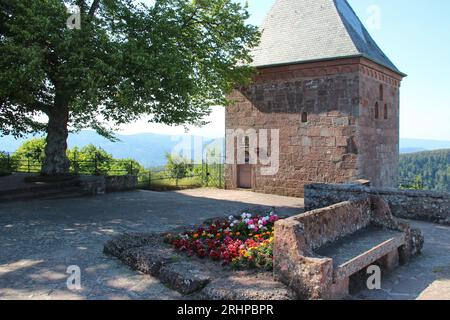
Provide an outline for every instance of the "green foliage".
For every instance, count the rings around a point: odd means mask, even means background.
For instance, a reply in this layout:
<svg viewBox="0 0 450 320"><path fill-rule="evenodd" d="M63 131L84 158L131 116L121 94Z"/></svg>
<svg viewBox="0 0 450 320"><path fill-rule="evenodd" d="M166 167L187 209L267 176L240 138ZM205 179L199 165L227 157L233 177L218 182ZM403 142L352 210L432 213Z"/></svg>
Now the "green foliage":
<svg viewBox="0 0 450 320"><path fill-rule="evenodd" d="M44 138L35 138L26 141L12 154L11 159L12 166L14 170L21 171L28 171L35 172L40 170L41 164L45 157L44 149L45 151L46 142Z"/></svg>
<svg viewBox="0 0 450 320"><path fill-rule="evenodd" d="M110 154L101 148L90 144L82 148L75 147L67 151L67 155L71 162L71 172L75 172L81 174L89 174L93 175L97 174L116 175L145 173L145 168L135 160L131 159L116 159ZM17 149L11 157L11 166L13 170L23 172L39 172L45 156L44 151L46 143L44 139L40 138L38 139L32 139L25 142ZM6 154L0 153L0 172L6 165L7 158Z"/></svg>
<svg viewBox="0 0 450 320"><path fill-rule="evenodd" d="M189 174L191 174L194 167L190 161L180 156L175 156L168 153L166 153L167 164L166 165L166 170L172 178L176 179L180 179L184 178Z"/></svg>
<svg viewBox="0 0 450 320"><path fill-rule="evenodd" d="M76 147L68 151L68 156L71 161L71 166L73 171L79 173L96 175L94 174L111 175L134 174L142 173L144 169L138 162L132 159L116 159L102 148L90 144L80 149Z"/></svg>
<svg viewBox="0 0 450 320"><path fill-rule="evenodd" d="M65 0L1 0L0 8L0 134L21 134L45 129L44 124L34 121L36 115L45 114L59 122L65 122L68 114L68 123L61 123L76 129L91 128L111 139L111 128L107 124L118 125L136 120L143 115L150 115L153 122L172 124L201 124L203 117L210 113L210 106L226 103L224 96L236 85L247 83L254 69L247 66L251 59L249 50L257 44L259 33L256 27L246 24L248 13L245 7L230 0L157 0L155 5L149 6L130 0L73 1ZM70 30L65 26L68 16L66 5L81 5L81 30Z"/></svg>
<svg viewBox="0 0 450 320"><path fill-rule="evenodd" d="M423 180L421 176L417 176L414 180L409 180L405 181L405 180L400 181L400 189L419 190L424 190Z"/></svg>
<svg viewBox="0 0 450 320"><path fill-rule="evenodd" d="M439 150L435 151L431 151L400 155L399 171L400 177L400 181L412 181L407 188L420 189L423 185L423 189L428 190L450 191L450 150Z"/></svg>
<svg viewBox="0 0 450 320"><path fill-rule="evenodd" d="M0 152L0 176L2 176L10 172L11 167L10 169L9 163L8 154L4 152Z"/></svg>
<svg viewBox="0 0 450 320"><path fill-rule="evenodd" d="M90 144L80 149L77 146L68 152L68 156L71 161L72 167L74 172L93 175L98 174L107 174L110 168L110 163L113 159L112 155L111 155L101 148Z"/></svg>

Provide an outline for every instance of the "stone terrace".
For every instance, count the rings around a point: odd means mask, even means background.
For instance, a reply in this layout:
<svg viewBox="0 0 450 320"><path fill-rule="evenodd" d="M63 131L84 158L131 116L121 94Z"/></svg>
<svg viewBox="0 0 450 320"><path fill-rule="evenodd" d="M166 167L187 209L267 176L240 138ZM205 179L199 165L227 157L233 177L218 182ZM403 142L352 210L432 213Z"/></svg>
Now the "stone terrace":
<svg viewBox="0 0 450 320"><path fill-rule="evenodd" d="M291 215L301 212L303 207L303 199L256 194L245 191L230 191L210 189L200 189L178 192L161 193L148 191L139 191L107 194L103 196L54 200L36 200L24 202L0 203L0 299L177 299L181 296L174 291L168 289L154 278L130 270L120 262L102 254L104 243L114 235L126 232L163 232L181 226L200 223L209 218L228 215L258 205L275 206L280 213ZM66 268L71 265L80 265L82 290L70 292L66 288Z"/></svg>
<svg viewBox="0 0 450 320"><path fill-rule="evenodd" d="M276 206L281 213L294 214L302 211L303 199L258 194L246 191L199 189L180 192L161 193L144 191L109 194L98 197L4 203L0 204L0 299L180 299L181 295L167 288L154 278L131 270L118 261L102 254L104 243L114 235L125 232L158 232L193 223L198 223L208 218L229 214L257 205ZM450 227L414 221L413 226L422 229L426 239L423 255L383 278L382 291L364 291L351 298L382 299L450 298ZM80 266L82 274L80 291L67 291L66 286L66 267L76 264Z"/></svg>

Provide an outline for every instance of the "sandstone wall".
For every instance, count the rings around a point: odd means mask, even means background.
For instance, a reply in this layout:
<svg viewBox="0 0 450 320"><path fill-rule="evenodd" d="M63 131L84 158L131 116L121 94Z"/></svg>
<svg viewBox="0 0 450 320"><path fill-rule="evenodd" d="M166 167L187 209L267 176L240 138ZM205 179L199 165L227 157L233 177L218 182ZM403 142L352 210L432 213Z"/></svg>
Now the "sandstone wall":
<svg viewBox="0 0 450 320"><path fill-rule="evenodd" d="M251 85L235 90L229 97L234 103L226 108L226 129L255 129L257 132L262 129L279 129L280 147L279 171L275 176L261 176L260 165L252 165L252 189L258 192L303 197L303 186L312 183L343 183L360 179L370 179L374 186L387 187L395 187L397 182L399 143L399 88L401 77L367 60L356 58L261 69ZM238 187L238 165L225 165L225 187L231 189ZM378 119L375 119L375 103L378 103ZM387 109L386 120L383 113L385 104ZM383 93L380 97L380 84L383 88Z"/></svg>
<svg viewBox="0 0 450 320"><path fill-rule="evenodd" d="M280 169L275 176L264 176L260 174L259 165L254 165L252 174L253 180L252 189L259 192L303 197L303 185L313 182L343 182L351 180L358 175L357 158L355 143L355 137L357 130L356 120L359 112L359 65L353 60L284 67L280 67L261 70L252 85L234 91L230 97L235 103L226 110L226 129L280 129ZM237 167L228 164L225 169L226 188L236 188ZM302 113L306 113L307 121L302 123Z"/></svg>
<svg viewBox="0 0 450 320"><path fill-rule="evenodd" d="M137 177L133 175L124 175L122 176L106 176L105 179L105 186L106 192L113 192L131 190L136 189L138 184Z"/></svg>
<svg viewBox="0 0 450 320"><path fill-rule="evenodd" d="M446 193L427 191L404 190L385 188L374 188L354 185L316 184L305 186L305 210L307 211L324 207L345 201L367 197L369 195L375 195L380 196L388 202L392 212L396 217L421 220L450 225L450 193Z"/></svg>
<svg viewBox="0 0 450 320"><path fill-rule="evenodd" d="M368 63L361 66L360 79L360 93L361 97L360 112L358 120L357 138L359 169L359 176L372 182L372 186L381 187L397 187L399 149L399 81L395 79L393 75L384 73L383 70L372 64ZM378 108L378 114L376 114L376 108Z"/></svg>

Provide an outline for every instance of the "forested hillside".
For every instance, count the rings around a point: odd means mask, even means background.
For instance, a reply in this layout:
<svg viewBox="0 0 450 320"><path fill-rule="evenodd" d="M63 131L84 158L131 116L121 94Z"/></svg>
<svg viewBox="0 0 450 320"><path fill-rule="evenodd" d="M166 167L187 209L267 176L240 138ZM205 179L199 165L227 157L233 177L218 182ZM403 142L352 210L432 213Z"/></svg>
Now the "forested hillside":
<svg viewBox="0 0 450 320"><path fill-rule="evenodd" d="M429 151L400 155L400 181L414 181L421 180L424 189L433 190L450 191L450 149L443 150Z"/></svg>

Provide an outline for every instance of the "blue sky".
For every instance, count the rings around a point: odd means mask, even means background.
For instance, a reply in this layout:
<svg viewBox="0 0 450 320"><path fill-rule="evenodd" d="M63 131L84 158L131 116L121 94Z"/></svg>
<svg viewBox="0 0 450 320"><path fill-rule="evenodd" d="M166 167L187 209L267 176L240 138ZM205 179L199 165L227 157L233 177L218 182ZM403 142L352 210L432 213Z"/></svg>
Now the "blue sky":
<svg viewBox="0 0 450 320"><path fill-rule="evenodd" d="M401 110L400 137L405 138L414 138L444 140L450 140L450 69L450 20L448 16L450 12L450 0L431 0L427 1L411 0L348 0L377 43L400 70L409 76L403 80L401 91ZM189 133L193 134L218 137L224 135L224 112L222 107L215 108L213 113L208 119L212 123L202 128L191 128ZM185 130L181 127L173 128L162 125L148 124L145 120L123 127L122 133L127 134L146 132L152 132L170 134L182 134ZM259 26L275 1L276 0L248 0L251 17L249 22ZM380 9L380 28L370 28L368 21L370 17L370 10L374 5ZM244 3L246 0L235 0Z"/></svg>

